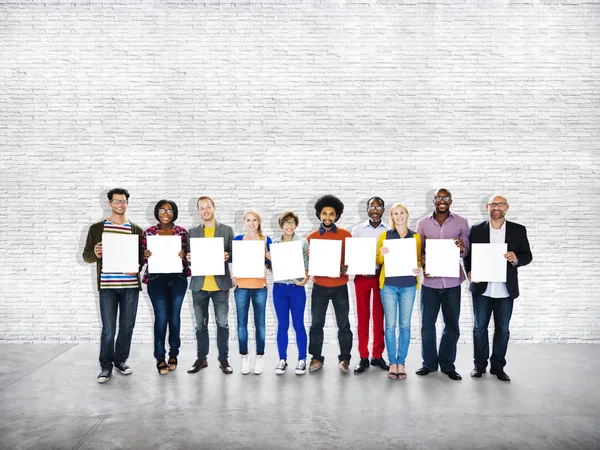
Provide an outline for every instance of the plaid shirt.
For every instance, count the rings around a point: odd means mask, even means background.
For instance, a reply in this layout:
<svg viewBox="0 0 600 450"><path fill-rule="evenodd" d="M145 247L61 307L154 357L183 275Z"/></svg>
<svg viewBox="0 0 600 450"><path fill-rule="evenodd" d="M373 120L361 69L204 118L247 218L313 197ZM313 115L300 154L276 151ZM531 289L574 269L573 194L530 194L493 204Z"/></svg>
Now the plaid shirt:
<svg viewBox="0 0 600 450"><path fill-rule="evenodd" d="M172 228L173 234L177 236L181 236L182 242L182 250L186 256L189 252L187 241L187 237L188 231L184 228L173 224ZM142 236L142 255L147 249L147 236L154 236L159 234L159 228L157 224L145 230ZM184 257L182 261L183 263L183 267L182 274L187 277L191 276L191 271L187 259ZM146 268L142 282L147 283L148 279L147 259L143 259L143 263L146 264Z"/></svg>

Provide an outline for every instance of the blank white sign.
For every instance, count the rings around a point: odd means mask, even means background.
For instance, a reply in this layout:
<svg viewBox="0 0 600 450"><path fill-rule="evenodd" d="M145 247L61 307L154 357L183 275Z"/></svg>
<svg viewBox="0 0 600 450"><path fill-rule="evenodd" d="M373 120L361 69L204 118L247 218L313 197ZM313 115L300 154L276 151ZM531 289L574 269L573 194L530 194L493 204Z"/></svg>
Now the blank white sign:
<svg viewBox="0 0 600 450"><path fill-rule="evenodd" d="M182 261L178 254L181 250L181 236L166 236L155 235L146 237L147 247L152 254L148 260L148 273L152 274L161 273L181 273L183 268Z"/></svg>
<svg viewBox="0 0 600 450"><path fill-rule="evenodd" d="M363 237L359 238L345 238L345 264L348 265L348 269L347 273L350 275L354 275L358 274L363 275L374 275L376 272L376 247L377 243L375 237Z"/></svg>
<svg viewBox="0 0 600 450"><path fill-rule="evenodd" d="M310 239L309 262L309 275L315 276L340 277L342 241L338 240Z"/></svg>
<svg viewBox="0 0 600 450"><path fill-rule="evenodd" d="M396 239L384 240L382 247L386 247L389 251L388 253L383 255L384 259L385 277L410 276L414 276L413 269L418 268L416 241L414 238L406 238L402 239Z"/></svg>
<svg viewBox="0 0 600 450"><path fill-rule="evenodd" d="M460 249L455 243L453 239L428 239L426 242L426 271L429 275L437 277L447 277L458 278L460 275Z"/></svg>
<svg viewBox="0 0 600 450"><path fill-rule="evenodd" d="M139 270L139 236L134 234L102 233L102 272L107 273L137 273Z"/></svg>
<svg viewBox="0 0 600 450"><path fill-rule="evenodd" d="M233 262L232 267L233 276L237 278L265 278L265 241L261 240L234 240L232 243Z"/></svg>
<svg viewBox="0 0 600 450"><path fill-rule="evenodd" d="M304 258L302 248L302 242L298 240L289 242L275 243L270 245L271 262L274 282L305 277Z"/></svg>
<svg viewBox="0 0 600 450"><path fill-rule="evenodd" d="M506 282L507 259L503 256L507 251L507 243L475 243L471 245L471 281L478 282Z"/></svg>
<svg viewBox="0 0 600 450"><path fill-rule="evenodd" d="M225 275L224 248L224 237L214 237L212 238L190 238L191 271L193 276Z"/></svg>

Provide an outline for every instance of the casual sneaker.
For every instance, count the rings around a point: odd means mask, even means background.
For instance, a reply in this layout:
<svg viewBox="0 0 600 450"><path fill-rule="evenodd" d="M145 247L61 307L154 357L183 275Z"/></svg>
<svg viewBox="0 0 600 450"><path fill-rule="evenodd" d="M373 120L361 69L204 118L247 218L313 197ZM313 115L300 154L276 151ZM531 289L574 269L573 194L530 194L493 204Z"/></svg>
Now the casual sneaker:
<svg viewBox="0 0 600 450"><path fill-rule="evenodd" d="M318 370L322 368L323 367L323 363L320 360L316 359L312 359L310 363L309 370L309 372L313 372Z"/></svg>
<svg viewBox="0 0 600 450"><path fill-rule="evenodd" d="M111 377L112 371L108 369L102 369L101 373L98 375L97 380L98 383L106 383Z"/></svg>
<svg viewBox="0 0 600 450"><path fill-rule="evenodd" d="M339 367L341 371L341 372L345 374L349 372L349 362L345 360L343 360L339 362Z"/></svg>
<svg viewBox="0 0 600 450"><path fill-rule="evenodd" d="M284 374L286 369L288 366L288 365L286 361L287 360L281 359L278 364L275 370L275 374L280 375Z"/></svg>
<svg viewBox="0 0 600 450"><path fill-rule="evenodd" d="M133 371L132 370L126 363L115 363L114 366L120 373L124 375L128 375L132 374Z"/></svg>
<svg viewBox="0 0 600 450"><path fill-rule="evenodd" d="M248 355L242 355L241 362L241 373L245 375L250 373L250 364Z"/></svg>
<svg viewBox="0 0 600 450"><path fill-rule="evenodd" d="M264 361L262 355L257 355L255 362L254 370L253 371L255 375L259 375L259 374L263 373L263 367Z"/></svg>
<svg viewBox="0 0 600 450"><path fill-rule="evenodd" d="M295 374L297 375L301 375L305 374L306 370L306 360L304 359L299 359L297 365L295 369Z"/></svg>

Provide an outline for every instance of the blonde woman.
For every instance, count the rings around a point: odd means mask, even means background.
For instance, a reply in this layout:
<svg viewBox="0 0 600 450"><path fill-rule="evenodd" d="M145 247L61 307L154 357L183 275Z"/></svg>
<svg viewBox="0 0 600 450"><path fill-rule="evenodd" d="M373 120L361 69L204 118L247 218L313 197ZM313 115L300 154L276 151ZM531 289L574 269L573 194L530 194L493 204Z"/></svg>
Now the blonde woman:
<svg viewBox="0 0 600 450"><path fill-rule="evenodd" d="M410 340L410 333L411 319L418 283L417 276L421 266L421 240L419 235L408 228L409 211L400 203L395 203L390 210L390 221L391 229L381 235L378 240L376 263L382 266L380 281L381 299L384 311L385 323L385 336L386 346L390 362L388 377L392 379L406 379L405 361L407 356ZM385 277L384 255L389 253L389 249L383 246L383 241L393 239L414 239L416 250L418 266L413 269L413 275L392 277ZM396 331L397 323L399 328L399 336L397 337Z"/></svg>
<svg viewBox="0 0 600 450"><path fill-rule="evenodd" d="M257 376L263 372L264 364L263 359L266 334L266 317L267 287L266 278L237 278L234 287L234 294L236 305L239 350L241 355L241 374L248 374L250 370L250 363L248 353L248 315L250 303L252 303L254 316L256 343L256 358L253 371ZM247 209L243 215L243 222L246 233L235 237L234 240L261 240L265 241L267 253L270 249L271 239L263 234L261 217L255 209ZM265 258L265 265L270 268L270 262Z"/></svg>

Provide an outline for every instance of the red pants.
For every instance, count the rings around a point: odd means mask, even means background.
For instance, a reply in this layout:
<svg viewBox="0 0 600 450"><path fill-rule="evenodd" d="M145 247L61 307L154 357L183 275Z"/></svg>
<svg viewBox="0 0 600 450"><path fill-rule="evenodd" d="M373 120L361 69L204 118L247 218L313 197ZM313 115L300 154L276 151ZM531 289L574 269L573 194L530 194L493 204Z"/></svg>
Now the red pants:
<svg viewBox="0 0 600 450"><path fill-rule="evenodd" d="M354 281L355 286L358 326L358 345L360 358L369 358L369 351L368 347L369 339L371 308L370 302L371 296L371 291L373 291L373 347L372 356L375 358L382 358L383 352L385 347L384 334L384 315L383 308L380 296L379 281L379 276L366 277L361 275L356 275Z"/></svg>

